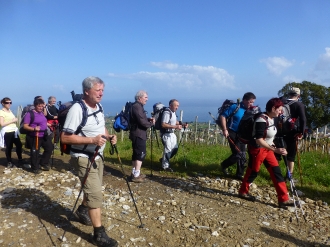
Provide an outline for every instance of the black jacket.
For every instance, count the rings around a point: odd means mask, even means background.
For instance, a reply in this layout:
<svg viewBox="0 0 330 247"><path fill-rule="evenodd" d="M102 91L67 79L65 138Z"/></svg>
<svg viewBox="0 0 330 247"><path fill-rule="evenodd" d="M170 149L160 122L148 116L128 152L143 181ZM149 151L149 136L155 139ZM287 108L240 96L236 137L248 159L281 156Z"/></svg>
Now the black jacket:
<svg viewBox="0 0 330 247"><path fill-rule="evenodd" d="M151 122L149 122L145 112L142 104L138 102L135 102L132 106L131 124L130 135L130 139L133 139L134 137L138 137L144 140L148 139L147 138L147 134L146 133L147 129L153 125Z"/></svg>

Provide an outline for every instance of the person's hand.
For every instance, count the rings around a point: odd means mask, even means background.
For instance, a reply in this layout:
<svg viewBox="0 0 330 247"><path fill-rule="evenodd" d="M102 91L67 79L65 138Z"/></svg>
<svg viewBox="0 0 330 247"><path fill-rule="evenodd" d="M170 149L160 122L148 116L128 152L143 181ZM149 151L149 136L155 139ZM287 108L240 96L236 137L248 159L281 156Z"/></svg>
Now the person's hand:
<svg viewBox="0 0 330 247"><path fill-rule="evenodd" d="M223 134L227 139L229 135L229 133L227 129L226 129L224 131L223 129Z"/></svg>
<svg viewBox="0 0 330 247"><path fill-rule="evenodd" d="M180 125L176 125L176 129L182 130L180 129L182 129L182 125L178 124Z"/></svg>
<svg viewBox="0 0 330 247"><path fill-rule="evenodd" d="M36 126L34 129L34 131L38 131L36 132L40 131L40 126Z"/></svg>
<svg viewBox="0 0 330 247"><path fill-rule="evenodd" d="M155 124L155 119L153 118L148 118L148 121L153 124Z"/></svg>
<svg viewBox="0 0 330 247"><path fill-rule="evenodd" d="M12 123L14 123L18 121L18 119L16 117L12 119Z"/></svg>
<svg viewBox="0 0 330 247"><path fill-rule="evenodd" d="M303 136L302 133L299 133L295 134L294 138L295 136L295 139L300 140L301 140Z"/></svg>
<svg viewBox="0 0 330 247"><path fill-rule="evenodd" d="M112 145L115 145L117 142L117 136L115 135L109 135L109 140Z"/></svg>
<svg viewBox="0 0 330 247"><path fill-rule="evenodd" d="M104 137L105 136L101 134L97 136L92 138L92 143L96 145L97 146L101 147L102 146L106 143L107 139Z"/></svg>
<svg viewBox="0 0 330 247"><path fill-rule="evenodd" d="M282 155L287 155L287 150L284 148L275 148L275 151L274 152L279 154Z"/></svg>

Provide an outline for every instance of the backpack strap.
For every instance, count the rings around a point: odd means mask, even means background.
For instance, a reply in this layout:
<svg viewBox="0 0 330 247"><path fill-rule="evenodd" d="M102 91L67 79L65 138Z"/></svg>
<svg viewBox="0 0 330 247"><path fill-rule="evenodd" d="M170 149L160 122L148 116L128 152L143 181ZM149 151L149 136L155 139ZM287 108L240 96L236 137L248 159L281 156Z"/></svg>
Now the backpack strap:
<svg viewBox="0 0 330 247"><path fill-rule="evenodd" d="M266 121L266 127L264 131L263 139L265 139L267 134L267 129L272 126L274 126L274 124L270 126L269 124L268 117L265 113L261 113L258 117L260 117Z"/></svg>
<svg viewBox="0 0 330 247"><path fill-rule="evenodd" d="M77 128L74 134L77 135L80 133L84 136L87 136L83 133L82 128L86 125L88 118L88 117L93 116L97 119L97 115L99 112L103 112L103 108L102 107L98 102L97 105L99 109L99 110L90 114L88 114L88 110L86 104L82 101L84 100L81 100L77 102L82 108L82 113L83 115L82 120L80 124ZM87 148L88 144L85 144L82 150L71 149L74 153L75 151L73 150L79 151L81 154Z"/></svg>

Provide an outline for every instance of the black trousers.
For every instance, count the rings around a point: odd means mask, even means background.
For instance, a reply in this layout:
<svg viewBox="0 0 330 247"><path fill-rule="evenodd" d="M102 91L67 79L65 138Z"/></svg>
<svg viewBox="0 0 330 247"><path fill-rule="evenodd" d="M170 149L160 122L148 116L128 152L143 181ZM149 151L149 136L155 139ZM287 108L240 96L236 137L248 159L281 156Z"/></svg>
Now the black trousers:
<svg viewBox="0 0 330 247"><path fill-rule="evenodd" d="M235 164L237 164L236 176L238 176L242 177L244 174L245 164L245 160L241 158L246 156L246 144L243 143L238 140L236 132L233 131L229 129L228 132L229 132L229 136L234 142L240 151L240 152L236 150L235 146L230 142L229 143L231 150L232 154L226 159L222 162L222 166L226 169L231 166Z"/></svg>
<svg viewBox="0 0 330 247"><path fill-rule="evenodd" d="M14 130L13 132L6 132L4 136L4 140L6 145L5 155L8 162L12 162L11 151L12 153L13 145L15 144L16 149L16 153L19 160L23 159L22 158L22 144L18 135L16 139Z"/></svg>
<svg viewBox="0 0 330 247"><path fill-rule="evenodd" d="M36 145L36 139L37 137L33 137L29 135L26 136L26 141L27 141L30 148L30 159L31 167L34 171L40 168L40 164L42 166L48 165L53 149L52 139L45 137L38 137L38 147ZM40 158L39 151L40 147L41 147L45 150Z"/></svg>

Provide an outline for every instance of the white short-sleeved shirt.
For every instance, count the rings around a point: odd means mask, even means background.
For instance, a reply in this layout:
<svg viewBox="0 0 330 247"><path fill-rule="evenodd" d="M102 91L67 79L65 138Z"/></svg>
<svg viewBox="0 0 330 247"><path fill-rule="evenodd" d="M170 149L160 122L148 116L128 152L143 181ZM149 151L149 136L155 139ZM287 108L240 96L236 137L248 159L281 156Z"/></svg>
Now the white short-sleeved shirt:
<svg viewBox="0 0 330 247"><path fill-rule="evenodd" d="M172 125L176 125L176 123L177 121L175 112L173 112L169 109L171 108L166 108L169 110L164 110L162 117L162 121L160 122L165 123ZM167 129L167 131L165 132L172 133L175 131L173 129Z"/></svg>
<svg viewBox="0 0 330 247"><path fill-rule="evenodd" d="M92 115L88 117L86 124L82 129L82 132L77 135L89 137L94 137L100 134L105 134L105 121L103 112L99 112L95 115ZM83 116L83 110L79 103L75 103L70 109L67 115L63 130L65 132L73 134L77 129L80 124L81 124ZM94 153L96 145L92 144L89 144L84 151ZM89 115L100 110L98 104L95 110L87 105L86 105L87 109ZM81 156L88 157L87 155L79 153L75 153L71 152L71 157L76 157ZM71 147L75 149L82 150L85 145L72 145ZM98 151L102 154L105 147L104 144Z"/></svg>
<svg viewBox="0 0 330 247"><path fill-rule="evenodd" d="M265 140L267 144L272 145L276 134L277 133L277 129L274 124L274 119L267 117L268 121L268 126L266 131L266 135L264 140ZM256 122L260 122L267 123L265 119L261 117L259 117L255 120L255 124ZM253 129L253 137L255 134L255 126Z"/></svg>

